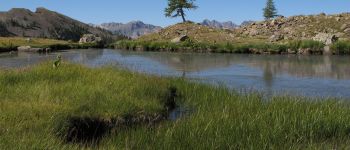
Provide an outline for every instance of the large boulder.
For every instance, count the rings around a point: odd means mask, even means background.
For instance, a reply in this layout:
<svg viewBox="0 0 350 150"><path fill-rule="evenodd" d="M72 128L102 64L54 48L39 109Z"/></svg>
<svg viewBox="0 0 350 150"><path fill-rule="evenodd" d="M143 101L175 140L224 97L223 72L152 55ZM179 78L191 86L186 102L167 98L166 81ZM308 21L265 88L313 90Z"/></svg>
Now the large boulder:
<svg viewBox="0 0 350 150"><path fill-rule="evenodd" d="M79 42L80 44L87 43L97 43L102 41L102 38L94 35L95 34L85 34L80 38Z"/></svg>
<svg viewBox="0 0 350 150"><path fill-rule="evenodd" d="M173 43L178 43L186 41L189 37L186 35L182 35L180 36L175 38L170 41Z"/></svg>
<svg viewBox="0 0 350 150"><path fill-rule="evenodd" d="M337 41L338 39L338 38L335 34L323 33L318 33L315 37L311 38L315 41L318 41L324 43L326 45L330 45Z"/></svg>
<svg viewBox="0 0 350 150"><path fill-rule="evenodd" d="M31 46L20 46L16 49L19 51L29 51L31 48Z"/></svg>
<svg viewBox="0 0 350 150"><path fill-rule="evenodd" d="M260 34L258 30L254 28L252 30L251 28L248 32L249 36L256 36Z"/></svg>
<svg viewBox="0 0 350 150"><path fill-rule="evenodd" d="M269 40L271 42L276 42L284 39L284 36L283 35L279 33L276 33L270 37Z"/></svg>
<svg viewBox="0 0 350 150"><path fill-rule="evenodd" d="M30 46L20 46L16 49L20 52L42 52L46 50L47 49L41 48L33 48Z"/></svg>
<svg viewBox="0 0 350 150"><path fill-rule="evenodd" d="M348 34L349 36L350 32L350 28L346 28L344 31L344 33Z"/></svg>
<svg viewBox="0 0 350 150"><path fill-rule="evenodd" d="M344 30L350 27L349 24L343 24L340 29L341 30L343 31Z"/></svg>

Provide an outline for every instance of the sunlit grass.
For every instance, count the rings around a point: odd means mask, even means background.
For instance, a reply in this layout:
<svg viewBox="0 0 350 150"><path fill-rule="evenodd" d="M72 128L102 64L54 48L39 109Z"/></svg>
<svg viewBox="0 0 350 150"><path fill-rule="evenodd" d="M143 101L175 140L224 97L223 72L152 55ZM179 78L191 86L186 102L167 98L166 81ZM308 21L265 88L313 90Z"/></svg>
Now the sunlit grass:
<svg viewBox="0 0 350 150"><path fill-rule="evenodd" d="M46 63L30 68L5 71L0 69L0 149L77 149L84 148L78 144L66 143L56 136L57 126L68 117L92 117L107 121L114 118L129 114L135 115L142 114L153 114L163 112L164 97L169 87L177 88L179 97L177 102L179 106L193 109L193 113L176 121L164 121L151 128L144 126L135 126L131 128L119 130L106 135L96 147L84 147L94 149L230 149L346 149L350 143L350 112L349 103L338 100L312 99L288 96L265 99L259 94L242 95L223 87L215 87L196 83L192 83L182 79L172 78L164 78L133 73L108 67L97 69L86 68L82 66L63 63L58 69L53 69L51 63Z"/></svg>

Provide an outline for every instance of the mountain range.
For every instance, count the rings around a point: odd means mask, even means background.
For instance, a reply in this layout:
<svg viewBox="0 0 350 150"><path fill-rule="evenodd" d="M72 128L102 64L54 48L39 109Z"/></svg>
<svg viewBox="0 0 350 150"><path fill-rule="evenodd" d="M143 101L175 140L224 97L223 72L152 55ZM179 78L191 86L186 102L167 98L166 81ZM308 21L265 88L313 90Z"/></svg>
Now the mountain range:
<svg viewBox="0 0 350 150"><path fill-rule="evenodd" d="M98 27L110 31L115 34L120 34L134 39L139 37L145 35L153 33L158 32L162 29L162 27L150 24L147 24L141 21L131 21L133 22L125 23L116 23L118 22L103 23L99 25L90 24L91 26ZM224 22L220 22L215 20L210 20L206 19L200 23L199 24L210 27L220 29L236 29L240 27L241 26L236 24L231 21ZM246 21L241 25L246 25L252 23L252 21Z"/></svg>
<svg viewBox="0 0 350 150"><path fill-rule="evenodd" d="M214 28L221 29L235 29L239 27L240 26L236 24L231 21L224 22L220 22L215 20L211 20L205 19L204 21L200 23L202 25Z"/></svg>
<svg viewBox="0 0 350 150"><path fill-rule="evenodd" d="M112 37L112 33L106 30L100 28L92 27L91 26L71 18L53 11L48 10L44 8L37 8L35 12L33 12L30 10L22 8L14 8L6 12L0 12L0 36L7 36L30 37L51 38L56 39L67 40L78 41L83 34L87 34L89 33L97 35L103 38L107 38Z"/></svg>
<svg viewBox="0 0 350 150"><path fill-rule="evenodd" d="M127 23L118 23L114 22L99 24L101 25L86 24L71 18L59 13L43 8L37 8L35 12L33 12L30 10L22 8L14 8L6 12L0 12L0 36L9 36L28 37L51 38L56 39L78 41L83 34L89 34L89 33L97 35L103 38L116 37L120 37L119 35L126 36L132 38L137 38L143 35L158 32L163 29L162 27L154 25L144 23L141 21L134 21ZM214 28L223 29L236 29L240 26L230 21L225 22L221 22L214 20L209 20L207 19L199 24L206 26ZM246 23L249 24L250 22Z"/></svg>

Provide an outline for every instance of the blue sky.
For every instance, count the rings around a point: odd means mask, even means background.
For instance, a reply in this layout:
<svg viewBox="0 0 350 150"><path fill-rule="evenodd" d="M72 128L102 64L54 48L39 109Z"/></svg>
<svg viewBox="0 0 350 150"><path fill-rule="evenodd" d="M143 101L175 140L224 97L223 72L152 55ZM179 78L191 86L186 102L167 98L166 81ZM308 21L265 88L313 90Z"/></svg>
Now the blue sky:
<svg viewBox="0 0 350 150"><path fill-rule="evenodd" d="M181 21L180 18L174 19L164 17L163 11L167 4L167 0L0 0L0 11L6 11L12 8L25 8L33 10L38 7L44 7L64 14L71 17L87 23L93 23L97 24L105 22L127 22L135 20L139 20L156 25L165 26ZM205 19L215 19L219 21L231 21L239 23L245 20L262 20L262 9L265 4L265 0L197 0L196 2L199 7L198 9L188 13L188 19L197 22L199 22ZM276 6L278 9L279 14L286 16L305 14L317 14L323 12L330 14L345 12L350 12L350 0L275 0Z"/></svg>

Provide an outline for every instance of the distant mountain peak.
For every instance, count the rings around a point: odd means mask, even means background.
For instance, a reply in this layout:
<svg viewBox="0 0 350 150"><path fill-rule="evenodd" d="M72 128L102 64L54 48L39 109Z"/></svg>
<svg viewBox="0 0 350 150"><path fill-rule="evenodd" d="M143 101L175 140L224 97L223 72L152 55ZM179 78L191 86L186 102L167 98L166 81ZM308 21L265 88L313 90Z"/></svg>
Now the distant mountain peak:
<svg viewBox="0 0 350 150"><path fill-rule="evenodd" d="M144 22L138 20L132 21L131 21L127 23L115 23L117 22L104 23L98 26L104 29L108 30L116 34L121 34L125 36L127 36L131 38L137 38L143 35L152 33L157 32L162 29L162 27L149 24L145 24Z"/></svg>
<svg viewBox="0 0 350 150"><path fill-rule="evenodd" d="M222 22L216 21L218 20L213 20L205 19L205 21L204 19L202 23L199 24L206 26L219 29L234 29L240 26L236 24L231 21Z"/></svg>

